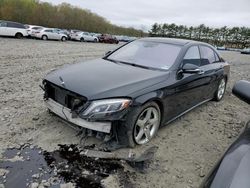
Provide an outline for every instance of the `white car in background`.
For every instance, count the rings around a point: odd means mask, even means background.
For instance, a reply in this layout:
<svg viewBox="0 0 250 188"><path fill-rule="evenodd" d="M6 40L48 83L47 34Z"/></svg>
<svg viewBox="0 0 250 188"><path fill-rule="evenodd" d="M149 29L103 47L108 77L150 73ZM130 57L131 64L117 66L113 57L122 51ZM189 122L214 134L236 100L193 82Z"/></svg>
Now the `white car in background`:
<svg viewBox="0 0 250 188"><path fill-rule="evenodd" d="M96 42L100 41L98 39L98 37L92 35L86 32L79 32L71 34L71 39L74 40L80 41L82 42L86 41L91 42Z"/></svg>
<svg viewBox="0 0 250 188"><path fill-rule="evenodd" d="M10 21L6 21L0 20L0 36L9 36L19 38L27 37L28 35L27 31L24 25L20 23Z"/></svg>
<svg viewBox="0 0 250 188"><path fill-rule="evenodd" d="M28 25L26 24L25 26L27 30L29 38L30 37L35 37L35 32L44 28L45 27L34 25Z"/></svg>
<svg viewBox="0 0 250 188"><path fill-rule="evenodd" d="M68 37L67 36L67 35L58 31L58 29L48 28L44 28L42 29L37 31L36 30L34 34L35 38L41 39L44 40L57 40L66 41Z"/></svg>

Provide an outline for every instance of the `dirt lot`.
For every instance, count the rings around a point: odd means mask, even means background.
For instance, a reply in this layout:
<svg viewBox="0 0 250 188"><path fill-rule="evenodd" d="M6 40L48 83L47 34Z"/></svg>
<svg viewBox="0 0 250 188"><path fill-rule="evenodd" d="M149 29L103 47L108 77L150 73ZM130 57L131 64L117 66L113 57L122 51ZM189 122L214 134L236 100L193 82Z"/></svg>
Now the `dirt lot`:
<svg viewBox="0 0 250 188"><path fill-rule="evenodd" d="M58 144L79 144L80 137L76 136L77 132L63 122L57 117L49 115L43 103L43 93L39 86L45 74L51 70L66 64L71 64L90 59L101 57L106 52L117 47L119 45L113 45L93 43L65 42L52 41L20 40L4 38L0 38L0 153L2 153L8 148L17 147L27 142L49 151L56 149ZM236 52L221 52L222 56L231 64L231 75L225 97L220 103L210 102L201 106L167 126L161 129L156 138L148 145L157 145L159 148L153 161L146 173L137 173L132 179L135 187L182 187L197 187L211 168L227 147L233 141L248 119L250 119L250 112L249 107L231 94L231 90L233 85L237 80L244 79L250 80L250 55L242 55Z"/></svg>

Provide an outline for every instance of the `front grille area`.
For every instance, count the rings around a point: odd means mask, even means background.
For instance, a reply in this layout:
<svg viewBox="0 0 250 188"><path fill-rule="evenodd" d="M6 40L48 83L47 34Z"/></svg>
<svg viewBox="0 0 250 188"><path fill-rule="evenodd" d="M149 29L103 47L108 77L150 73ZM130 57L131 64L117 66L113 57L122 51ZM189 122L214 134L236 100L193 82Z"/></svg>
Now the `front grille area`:
<svg viewBox="0 0 250 188"><path fill-rule="evenodd" d="M62 105L70 109L75 110L79 107L83 106L86 102L87 100L86 98L75 93L58 86L47 81L46 81L44 85L45 91L45 99L51 98L52 99Z"/></svg>

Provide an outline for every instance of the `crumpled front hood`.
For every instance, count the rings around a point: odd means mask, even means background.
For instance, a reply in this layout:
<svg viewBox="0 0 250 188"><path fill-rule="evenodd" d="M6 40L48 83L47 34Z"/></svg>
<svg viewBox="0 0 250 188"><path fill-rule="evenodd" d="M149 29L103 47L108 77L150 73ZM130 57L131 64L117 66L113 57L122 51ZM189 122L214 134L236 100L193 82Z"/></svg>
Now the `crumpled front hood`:
<svg viewBox="0 0 250 188"><path fill-rule="evenodd" d="M90 61L76 64L68 66L50 73L44 79L66 89L72 91L88 98L88 100L115 97L134 97L133 95L138 91L163 81L167 79L168 75L168 72L157 70L151 70L133 66L129 65L111 62L107 60L99 59Z"/></svg>

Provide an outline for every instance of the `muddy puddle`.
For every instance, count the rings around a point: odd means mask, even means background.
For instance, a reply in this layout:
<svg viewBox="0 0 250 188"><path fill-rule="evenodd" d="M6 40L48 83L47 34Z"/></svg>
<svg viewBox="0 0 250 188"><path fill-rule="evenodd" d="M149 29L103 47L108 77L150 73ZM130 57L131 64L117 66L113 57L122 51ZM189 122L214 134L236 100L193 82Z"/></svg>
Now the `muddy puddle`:
<svg viewBox="0 0 250 188"><path fill-rule="evenodd" d="M52 152L43 151L39 148L27 145L17 149L8 149L3 154L3 158L0 162L0 171L2 175L0 177L0 184L3 184L5 188L21 188L30 187L34 188L39 186L56 188L65 185L72 187L86 188L91 187L95 188L104 187L109 187L105 184L105 180L112 176L118 177L118 182L114 182L121 187L134 187L130 180L130 177L132 173L125 169L125 165L129 164L122 160L116 159L104 159L92 157L87 157L82 150L81 150L75 145L59 145L59 149ZM142 169L141 162L138 167Z"/></svg>

